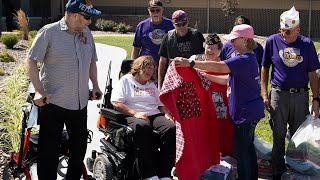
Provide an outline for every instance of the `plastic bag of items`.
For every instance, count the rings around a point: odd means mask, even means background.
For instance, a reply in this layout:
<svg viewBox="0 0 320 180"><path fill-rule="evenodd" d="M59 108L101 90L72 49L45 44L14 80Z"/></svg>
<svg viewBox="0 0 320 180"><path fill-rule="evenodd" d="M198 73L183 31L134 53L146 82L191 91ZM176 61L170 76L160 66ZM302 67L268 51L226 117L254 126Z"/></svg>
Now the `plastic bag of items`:
<svg viewBox="0 0 320 180"><path fill-rule="evenodd" d="M254 139L254 143L257 155L262 159L265 160L271 160L272 150L273 145L270 143L264 141L256 137Z"/></svg>
<svg viewBox="0 0 320 180"><path fill-rule="evenodd" d="M272 149L273 145L270 143L264 141L256 137L254 139L254 143L257 155L258 172L258 176L262 178L268 178L272 177L272 166L271 161Z"/></svg>
<svg viewBox="0 0 320 180"><path fill-rule="evenodd" d="M302 174L295 171L295 170L291 168L285 172L282 176L281 179L284 180L319 180L320 177L318 176L311 176Z"/></svg>
<svg viewBox="0 0 320 180"><path fill-rule="evenodd" d="M320 119L313 120L312 116L308 116L306 121L303 122L291 139L288 146L286 154L286 160L289 166L298 172L302 174L314 176L320 176ZM320 177L317 178L320 179Z"/></svg>
<svg viewBox="0 0 320 180"><path fill-rule="evenodd" d="M221 159L220 164L214 165L212 166L208 169L201 175L199 179L202 180L236 180L237 176L236 162L237 161L229 156L226 156ZM235 164L235 168L232 164L236 163ZM227 162L227 161L231 162L231 164ZM222 160L225 159L227 160Z"/></svg>

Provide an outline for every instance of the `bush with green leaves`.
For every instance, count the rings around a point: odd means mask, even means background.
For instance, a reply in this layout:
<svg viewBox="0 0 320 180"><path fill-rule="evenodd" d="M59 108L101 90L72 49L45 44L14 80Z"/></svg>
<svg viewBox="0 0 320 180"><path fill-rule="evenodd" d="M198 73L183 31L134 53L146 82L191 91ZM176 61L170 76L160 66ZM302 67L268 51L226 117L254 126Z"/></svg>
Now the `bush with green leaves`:
<svg viewBox="0 0 320 180"><path fill-rule="evenodd" d="M28 48L31 48L32 44L34 40L34 38L29 38L28 44Z"/></svg>
<svg viewBox="0 0 320 180"><path fill-rule="evenodd" d="M122 33L126 33L130 31L131 30L131 26L129 25L124 24L126 23L120 23L114 28L116 32Z"/></svg>
<svg viewBox="0 0 320 180"><path fill-rule="evenodd" d="M101 30L104 31L113 31L114 29L117 25L117 23L111 20L100 19L99 18L96 22L95 26Z"/></svg>
<svg viewBox="0 0 320 180"><path fill-rule="evenodd" d="M38 31L34 30L33 30L29 32L29 36L31 39L35 38L36 34L37 36Z"/></svg>
<svg viewBox="0 0 320 180"><path fill-rule="evenodd" d="M0 68L0 76L4 76L5 74L5 70Z"/></svg>
<svg viewBox="0 0 320 180"><path fill-rule="evenodd" d="M18 43L19 39L18 35L14 34L2 34L1 39L2 43L5 44L6 47L10 49L12 49L14 46L15 45Z"/></svg>
<svg viewBox="0 0 320 180"><path fill-rule="evenodd" d="M21 65L15 69L15 73L6 79L0 88L0 122L1 132L0 137L2 140L0 145L0 149L7 153L12 152L18 152L19 148L20 140L19 134L21 130L23 113L22 112L22 107L26 105L27 89L29 82L25 65Z"/></svg>
<svg viewBox="0 0 320 180"><path fill-rule="evenodd" d="M3 62L15 62L16 61L14 57L6 51L5 51L1 53L0 54L0 61Z"/></svg>

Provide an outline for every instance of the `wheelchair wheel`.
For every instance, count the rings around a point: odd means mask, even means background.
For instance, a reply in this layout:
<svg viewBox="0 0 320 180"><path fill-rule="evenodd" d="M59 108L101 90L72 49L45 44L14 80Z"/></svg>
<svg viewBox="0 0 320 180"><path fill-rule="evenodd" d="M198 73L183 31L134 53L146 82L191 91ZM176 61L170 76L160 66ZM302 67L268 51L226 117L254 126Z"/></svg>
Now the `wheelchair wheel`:
<svg viewBox="0 0 320 180"><path fill-rule="evenodd" d="M93 177L97 180L112 180L113 178L113 170L112 165L107 156L103 154L101 154L95 159L93 167Z"/></svg>
<svg viewBox="0 0 320 180"><path fill-rule="evenodd" d="M57 171L58 175L62 177L62 178L66 177L67 170L68 166L69 157L68 156L64 156L64 155L60 157L59 160Z"/></svg>
<svg viewBox="0 0 320 180"><path fill-rule="evenodd" d="M14 172L13 172L14 170L9 166L11 165L6 165L3 170L2 179L5 180L27 180L26 176L24 172L18 173L15 175L18 177L15 177L13 176ZM37 175L36 173L32 173L32 172L36 172L37 165L35 162L30 168L30 173L31 179L38 179ZM17 167L16 163L13 168L17 168Z"/></svg>

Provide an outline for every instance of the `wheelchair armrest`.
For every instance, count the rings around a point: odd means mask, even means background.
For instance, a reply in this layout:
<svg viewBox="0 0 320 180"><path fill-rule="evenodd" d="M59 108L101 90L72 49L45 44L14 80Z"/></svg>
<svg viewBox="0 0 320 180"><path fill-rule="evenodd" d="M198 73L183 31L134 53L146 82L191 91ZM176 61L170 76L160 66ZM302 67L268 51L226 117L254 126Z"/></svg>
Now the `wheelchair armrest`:
<svg viewBox="0 0 320 180"><path fill-rule="evenodd" d="M120 122L124 120L125 116L124 114L120 112L113 109L105 108L101 108L100 110L100 114L102 114L105 118L115 121Z"/></svg>

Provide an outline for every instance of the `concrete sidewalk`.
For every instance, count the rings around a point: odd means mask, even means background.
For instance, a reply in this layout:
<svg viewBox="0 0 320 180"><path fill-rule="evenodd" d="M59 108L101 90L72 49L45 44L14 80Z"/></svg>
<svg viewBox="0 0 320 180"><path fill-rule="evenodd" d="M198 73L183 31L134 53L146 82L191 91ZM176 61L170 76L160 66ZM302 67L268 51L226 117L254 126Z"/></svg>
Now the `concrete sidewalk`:
<svg viewBox="0 0 320 180"><path fill-rule="evenodd" d="M126 58L127 54L125 50L121 48L116 47L98 43L96 43L96 49L98 57L97 67L98 69L98 82L100 88L103 94L105 89L108 70L110 61L111 63L111 77L113 82L112 84L113 88L118 81L118 75L122 61ZM88 106L88 120L87 125L89 130L93 131L93 137L92 142L88 145L86 154L85 159L91 156L92 150L100 151L100 140L103 136L103 133L99 131L96 125L99 113L99 109L97 106L98 103L102 103L102 99L98 101L89 101ZM90 83L90 87L92 87L91 85Z"/></svg>

